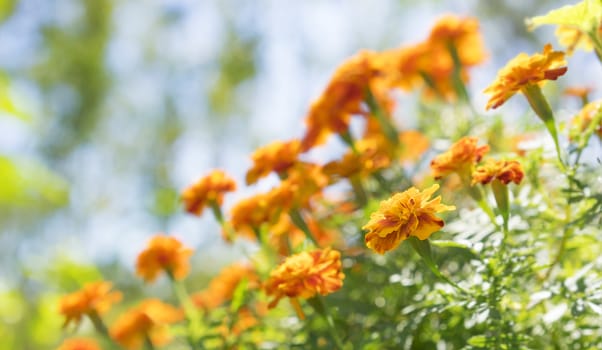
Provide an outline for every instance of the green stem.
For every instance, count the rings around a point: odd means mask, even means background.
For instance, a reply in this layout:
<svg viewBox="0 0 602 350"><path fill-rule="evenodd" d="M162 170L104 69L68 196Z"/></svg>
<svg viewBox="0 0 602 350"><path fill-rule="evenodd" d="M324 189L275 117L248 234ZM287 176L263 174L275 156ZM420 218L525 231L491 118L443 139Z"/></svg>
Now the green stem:
<svg viewBox="0 0 602 350"><path fill-rule="evenodd" d="M321 295L318 294L314 297L308 299L308 302L314 309L317 312L324 318L327 324L328 329L338 349L343 350L344 346L336 328L334 321Z"/></svg>
<svg viewBox="0 0 602 350"><path fill-rule="evenodd" d="M113 346L117 348L121 348L113 339L110 335L108 330L106 326L96 311L93 311L87 314L92 323L96 331L109 341Z"/></svg>
<svg viewBox="0 0 602 350"><path fill-rule="evenodd" d="M144 336L144 345L147 350L154 350L155 348L148 334Z"/></svg>
<svg viewBox="0 0 602 350"><path fill-rule="evenodd" d="M563 162L559 144L558 135L553 112L547 100L543 94L538 84L529 84L524 87L521 90L526 97L531 107L538 116L543 122L553 139L560 167L564 172L566 169Z"/></svg>
<svg viewBox="0 0 602 350"><path fill-rule="evenodd" d="M214 200L210 201L210 206L215 217L218 222L223 226L224 224L224 220L222 212L220 207L218 203Z"/></svg>
<svg viewBox="0 0 602 350"><path fill-rule="evenodd" d="M339 134L339 136L344 142L346 144L349 146L354 154L359 154L359 153L355 145L354 139L353 138L349 130L347 130L342 133Z"/></svg>
<svg viewBox="0 0 602 350"><path fill-rule="evenodd" d="M319 245L301 214L299 210L296 208L294 208L290 210L289 215L293 223L300 229L304 232L307 238L313 242L316 247L319 247Z"/></svg>
<svg viewBox="0 0 602 350"><path fill-rule="evenodd" d="M349 179L351 184L354 191L357 204L360 208L364 207L367 204L368 198L360 177L358 175L354 175Z"/></svg>
<svg viewBox="0 0 602 350"><path fill-rule="evenodd" d="M193 304L189 295L183 283L175 279L172 273L168 271L168 276L172 285L173 291L184 311L188 324L188 329L187 340L192 349L200 349L195 340L199 338L197 333L201 328L199 316L196 308Z"/></svg>
<svg viewBox="0 0 602 350"><path fill-rule="evenodd" d="M371 114L375 116L380 124L384 134L387 138L395 147L399 146L399 137L398 132L396 128L391 122L390 118L386 114L386 113L380 105L373 94L370 88L367 88L365 94L366 103L370 110Z"/></svg>

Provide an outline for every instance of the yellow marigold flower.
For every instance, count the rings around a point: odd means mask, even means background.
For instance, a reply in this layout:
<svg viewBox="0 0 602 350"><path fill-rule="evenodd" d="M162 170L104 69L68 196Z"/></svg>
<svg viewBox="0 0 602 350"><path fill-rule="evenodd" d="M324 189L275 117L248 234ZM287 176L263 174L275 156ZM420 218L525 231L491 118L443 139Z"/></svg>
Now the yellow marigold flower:
<svg viewBox="0 0 602 350"><path fill-rule="evenodd" d="M77 326L81 321L84 315L89 315L99 316L110 309L111 305L121 300L122 294L117 291L111 291L113 283L104 281L100 281L85 284L79 291L63 296L59 302L59 312L65 317L64 328L73 322Z"/></svg>
<svg viewBox="0 0 602 350"><path fill-rule="evenodd" d="M595 117L602 113L602 100L598 100L587 104L582 109L571 121L571 127L569 131L569 137L571 141L578 139L590 126L594 120ZM595 127L594 132L598 137L602 139L602 120L600 120L599 125Z"/></svg>
<svg viewBox="0 0 602 350"><path fill-rule="evenodd" d="M246 183L249 185L257 182L257 180L268 175L269 173L273 171L280 175L285 175L287 170L295 164L298 160L299 153L301 152L301 144L299 140L291 140L293 141L283 142L277 141L256 150L252 155L253 166L246 172Z"/></svg>
<svg viewBox="0 0 602 350"><path fill-rule="evenodd" d="M440 187L436 183L422 192L413 187L403 192L395 194L389 199L381 202L378 210L371 214L369 222L361 228L368 231L365 237L366 246L380 254L384 253L397 247L401 242L409 237L414 236L421 240L429 238L431 234L444 227L444 221L434 214L455 209L455 207L441 204L441 196L430 199L431 195Z"/></svg>
<svg viewBox="0 0 602 350"><path fill-rule="evenodd" d="M290 188L279 186L266 193L261 193L239 201L231 208L230 217L230 223L236 233L252 240L256 239L256 232L265 224L274 226L286 218L282 215L291 208L294 195Z"/></svg>
<svg viewBox="0 0 602 350"><path fill-rule="evenodd" d="M221 170L214 170L208 175L202 178L197 182L185 190L182 194L182 199L184 202L187 212L199 216L201 215L205 207L210 205L213 202L220 206L223 202L223 197L226 192L231 192L236 190L236 184L234 180Z"/></svg>
<svg viewBox="0 0 602 350"><path fill-rule="evenodd" d="M540 84L548 80L554 80L566 73L567 70L564 52L558 51L552 51L552 45L546 44L542 53L538 53L531 56L524 53L520 54L506 64L498 73L496 80L488 87L483 91L491 96L486 106L486 110L497 108L516 93L520 91L529 85Z"/></svg>
<svg viewBox="0 0 602 350"><path fill-rule="evenodd" d="M155 280L163 270L171 277L177 279L182 279L188 275L190 268L189 258L192 254L193 250L185 246L177 239L169 236L157 235L150 240L146 249L139 254L136 264L136 273L140 276L147 282L151 282Z"/></svg>
<svg viewBox="0 0 602 350"><path fill-rule="evenodd" d="M593 47L592 43L587 34L583 32L579 29L574 27L563 25L559 25L556 30L555 33L559 43L566 48L567 55L572 55L572 54L576 48L580 48L585 51L592 51Z"/></svg>
<svg viewBox="0 0 602 350"><path fill-rule="evenodd" d="M91 339L81 338L72 338L66 340L59 346L57 350L102 350L96 341Z"/></svg>
<svg viewBox="0 0 602 350"><path fill-rule="evenodd" d="M478 140L476 137L464 137L452 145L449 150L439 155L432 160L430 165L435 179L439 179L452 173L458 173L462 176L470 175L472 169L475 164L480 161L483 155L489 151L489 145L477 146Z"/></svg>
<svg viewBox="0 0 602 350"><path fill-rule="evenodd" d="M306 151L317 145L323 144L331 133L343 133L347 131L352 114L361 114L362 110L361 105L364 99L365 91L377 73L373 66L372 61L376 53L368 51L362 51L346 61L337 69L328 85L322 94L311 106L306 119L307 130L302 139L302 150Z"/></svg>
<svg viewBox="0 0 602 350"><path fill-rule="evenodd" d="M193 301L197 307L205 309L213 309L221 305L225 302L232 299L234 292L237 287L243 280L247 279L247 289L251 290L259 287L259 278L255 271L252 267L245 264L236 263L222 269L219 274L212 279L206 289L192 296Z"/></svg>
<svg viewBox="0 0 602 350"><path fill-rule="evenodd" d="M179 321L183 319L183 315L182 311L157 299L147 299L137 306L127 311L118 318L110 329L110 335L120 345L129 350L135 350L141 348L146 338L150 339L154 346L159 346L167 344L170 340L168 325Z"/></svg>
<svg viewBox="0 0 602 350"><path fill-rule="evenodd" d="M472 175L472 184L480 183L483 184L487 184L496 179L506 185L511 182L518 184L521 182L524 176L524 172L521 164L517 161L511 160L512 161L488 159L484 164L477 167Z"/></svg>
<svg viewBox="0 0 602 350"><path fill-rule="evenodd" d="M344 275L341 271L341 263L340 254L338 251L327 248L323 250L319 249L311 252L304 252L290 256L286 260L270 273L270 275L264 286L267 295L274 298L267 307L272 308L276 306L281 298L285 297L294 298L311 298L317 294L326 295L334 292L341 288L343 283Z"/></svg>

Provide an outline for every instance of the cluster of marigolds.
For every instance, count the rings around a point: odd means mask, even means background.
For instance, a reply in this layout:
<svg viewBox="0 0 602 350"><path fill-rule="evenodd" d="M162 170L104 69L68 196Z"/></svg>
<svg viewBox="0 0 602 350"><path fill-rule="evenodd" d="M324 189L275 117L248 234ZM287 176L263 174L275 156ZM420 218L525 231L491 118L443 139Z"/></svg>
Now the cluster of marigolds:
<svg viewBox="0 0 602 350"><path fill-rule="evenodd" d="M242 237L272 248L280 262L263 278L251 265L237 264L227 267L203 290L188 296L181 282L189 275L192 250L170 235L154 236L137 258L136 272L145 282L152 283L163 273L178 287L180 306L174 306L157 299L145 299L106 326L102 316L123 297L108 281L90 283L61 299L59 309L65 320L65 327L79 324L87 317L101 335L125 349L152 348L166 344L171 338L169 326L176 323L192 324L199 321L195 313L214 309L232 299L236 287L244 280L247 288L263 291L269 300L266 305L241 307L236 322L223 332L241 332L257 323L257 315L265 314L284 298L289 298L299 317L305 317L298 300L321 298L342 288L345 276L342 270L341 255L352 242L346 241L336 229L325 224L328 218L322 214L324 206L333 205L343 212L361 209L370 199L363 185L369 179L378 179L383 170L399 164L411 164L422 156L430 146L428 138L418 131L406 130L399 132L391 116L395 106L391 92L397 89L405 92L421 90L424 98L456 103L467 99L468 69L484 61L487 57L476 19L445 16L437 22L426 40L417 44L381 52L363 51L344 62L335 72L323 93L311 106L305 120L306 128L302 138L273 143L258 149L251 155L252 165L246 174L246 184L250 185L271 174L277 174L281 182L269 191L241 200L232 206L227 214L222 211L224 195L237 189L236 182L222 170L214 170L184 191L181 197L187 212L199 216L209 209L220 224L224 240L232 241ZM442 204L440 196L432 197L440 186L432 181L453 176L480 204L487 191L492 191L504 219L508 184L520 184L525 173L517 159L486 158L490 146L480 145L477 137L466 136L453 143L449 149L430 160L432 174L421 183L432 183L423 190L412 187L383 201L363 227L366 247L379 254L384 254L410 238L424 241L445 225L440 213L455 210L455 206ZM500 70L496 79L484 92L491 96L486 109L497 108L519 91L524 95L556 141L556 130L540 87L547 80L555 80L568 70L564 52L556 51L548 43L542 51L531 56L521 53ZM573 140L590 127L602 138L602 103L587 103L571 124L569 139ZM336 136L348 146L348 152L339 159L325 164L316 164L305 160L309 151L324 144L332 136ZM561 42L571 50L581 45L593 45L578 27L559 27ZM343 200L335 204L324 195L325 188L346 181L353 200ZM65 341L59 349L100 349L93 340L74 338ZM365 127L359 136L349 130L353 118ZM585 98L589 90L573 92Z"/></svg>

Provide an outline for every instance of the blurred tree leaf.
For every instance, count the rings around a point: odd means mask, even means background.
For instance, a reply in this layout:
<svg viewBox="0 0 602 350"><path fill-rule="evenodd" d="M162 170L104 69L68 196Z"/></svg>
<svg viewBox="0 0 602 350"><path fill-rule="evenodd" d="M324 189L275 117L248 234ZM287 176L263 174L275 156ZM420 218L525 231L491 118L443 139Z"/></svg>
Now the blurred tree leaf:
<svg viewBox="0 0 602 350"><path fill-rule="evenodd" d="M32 162L16 162L6 157L0 156L0 207L8 208L49 206L61 206L66 204L68 200L68 186L65 180L55 173L38 163Z"/></svg>
<svg viewBox="0 0 602 350"><path fill-rule="evenodd" d="M24 121L30 121L31 117L19 108L18 108L10 94L10 82L8 76L0 71L0 115L6 115L20 119Z"/></svg>
<svg viewBox="0 0 602 350"><path fill-rule="evenodd" d="M8 19L13 13L15 9L18 2L18 0L0 0L0 23L1 23Z"/></svg>

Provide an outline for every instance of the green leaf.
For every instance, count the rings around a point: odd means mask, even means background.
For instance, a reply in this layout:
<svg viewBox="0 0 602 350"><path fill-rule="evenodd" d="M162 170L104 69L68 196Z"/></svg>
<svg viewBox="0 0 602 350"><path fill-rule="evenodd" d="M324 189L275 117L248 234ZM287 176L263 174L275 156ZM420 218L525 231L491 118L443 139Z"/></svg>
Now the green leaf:
<svg viewBox="0 0 602 350"><path fill-rule="evenodd" d="M487 337L483 335L476 335L478 336L474 336L468 339L468 344L475 347L486 347L487 343Z"/></svg>
<svg viewBox="0 0 602 350"><path fill-rule="evenodd" d="M8 77L0 71L0 115L5 115L16 118L20 119L23 121L31 121L31 116L23 111L15 104L14 99L11 95L10 90L10 83ZM2 0L0 0L0 22L2 15Z"/></svg>
<svg viewBox="0 0 602 350"><path fill-rule="evenodd" d="M248 280L249 279L245 278L239 282L234 291L230 307L231 312L235 312L239 310L242 305L243 307L245 300L245 296L248 286Z"/></svg>

